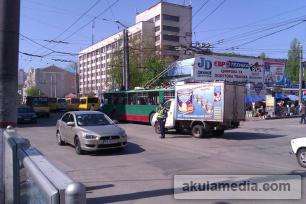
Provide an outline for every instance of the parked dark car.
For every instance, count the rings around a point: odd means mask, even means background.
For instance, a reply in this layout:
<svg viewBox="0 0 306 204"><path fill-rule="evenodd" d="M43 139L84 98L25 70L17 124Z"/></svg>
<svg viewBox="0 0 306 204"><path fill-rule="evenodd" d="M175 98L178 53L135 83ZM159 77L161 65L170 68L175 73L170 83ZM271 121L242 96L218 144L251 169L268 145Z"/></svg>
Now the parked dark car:
<svg viewBox="0 0 306 204"><path fill-rule="evenodd" d="M33 109L31 107L27 106L20 106L19 108L18 106L17 113L17 117L18 123L27 123L25 122L32 123L36 123L37 121L37 116Z"/></svg>

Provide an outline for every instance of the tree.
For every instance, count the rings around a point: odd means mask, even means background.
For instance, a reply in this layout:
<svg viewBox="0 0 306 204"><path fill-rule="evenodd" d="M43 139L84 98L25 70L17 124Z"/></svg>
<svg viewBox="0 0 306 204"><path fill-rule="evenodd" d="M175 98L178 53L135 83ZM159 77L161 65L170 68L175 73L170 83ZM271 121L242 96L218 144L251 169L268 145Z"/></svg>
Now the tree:
<svg viewBox="0 0 306 204"><path fill-rule="evenodd" d="M292 82L297 83L299 80L299 73L300 59L301 45L298 39L294 38L291 43L290 48L288 52L288 59L286 67L286 73L288 77Z"/></svg>
<svg viewBox="0 0 306 204"><path fill-rule="evenodd" d="M32 87L31 87L27 89L26 90L26 95L29 96L35 97L44 96L44 95L40 90L38 87L34 86Z"/></svg>
<svg viewBox="0 0 306 204"><path fill-rule="evenodd" d="M138 43L140 42L138 39L132 38L129 43L129 88L132 89L138 86L143 86L150 80L163 71L169 63L170 59L164 57L157 54L155 48L154 43L146 42ZM123 50L117 50L112 54L111 61L111 69L109 69L107 73L111 78L111 83L113 84L113 88L121 88L123 84L122 81L122 72ZM159 85L165 81L165 77L161 77L160 79L155 82L155 85Z"/></svg>
<svg viewBox="0 0 306 204"><path fill-rule="evenodd" d="M267 58L266 54L263 52L259 55L259 58L263 60Z"/></svg>

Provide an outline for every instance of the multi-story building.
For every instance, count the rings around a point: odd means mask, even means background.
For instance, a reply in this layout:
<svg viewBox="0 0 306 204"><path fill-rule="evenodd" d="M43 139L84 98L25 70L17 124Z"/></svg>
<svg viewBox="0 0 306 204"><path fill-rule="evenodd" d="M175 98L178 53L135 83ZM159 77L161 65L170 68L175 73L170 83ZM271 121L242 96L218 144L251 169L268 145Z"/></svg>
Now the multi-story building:
<svg viewBox="0 0 306 204"><path fill-rule="evenodd" d="M163 1L136 15L136 24L128 28L129 38L134 40L137 39L139 45L142 45L138 48L143 50L152 49L161 55L171 57L174 61L183 55L176 48L180 46L189 46L192 41L191 23L192 19L192 10L191 6L186 6L174 4ZM112 69L111 62L112 57L115 51L122 50L123 46L123 32L119 32L89 47L84 49L79 52L79 86L80 94L88 94L93 93L98 95L104 91L112 88L113 82L108 71Z"/></svg>
<svg viewBox="0 0 306 204"><path fill-rule="evenodd" d="M18 85L21 85L21 87L24 83L26 79L27 75L27 74L23 69L19 69L18 72Z"/></svg>
<svg viewBox="0 0 306 204"><path fill-rule="evenodd" d="M152 22L154 23L155 37L155 45L157 50L160 50L163 56L169 56L176 60L183 55L177 49L177 47L184 46L189 47L192 42L192 7L190 6L180 5L161 1L160 3L154 5L142 12L136 15L136 23L144 21Z"/></svg>
<svg viewBox="0 0 306 204"><path fill-rule="evenodd" d="M45 68L31 69L28 73L27 78L25 82L23 90L23 95L25 99L26 95L26 91L27 89L35 86L36 87L46 96L51 97L63 97L68 94L71 93L76 93L76 81L75 74L69 72L65 70L55 66L50 66Z"/></svg>

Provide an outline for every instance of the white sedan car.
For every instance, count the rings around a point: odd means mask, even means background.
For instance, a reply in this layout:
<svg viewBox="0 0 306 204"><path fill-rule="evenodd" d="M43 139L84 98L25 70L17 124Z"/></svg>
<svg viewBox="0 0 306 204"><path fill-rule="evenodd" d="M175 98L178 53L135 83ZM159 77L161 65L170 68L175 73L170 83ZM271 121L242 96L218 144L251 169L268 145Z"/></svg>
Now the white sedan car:
<svg viewBox="0 0 306 204"><path fill-rule="evenodd" d="M292 139L291 142L292 153L296 155L298 163L303 167L306 168L306 137L304 137L300 138Z"/></svg>

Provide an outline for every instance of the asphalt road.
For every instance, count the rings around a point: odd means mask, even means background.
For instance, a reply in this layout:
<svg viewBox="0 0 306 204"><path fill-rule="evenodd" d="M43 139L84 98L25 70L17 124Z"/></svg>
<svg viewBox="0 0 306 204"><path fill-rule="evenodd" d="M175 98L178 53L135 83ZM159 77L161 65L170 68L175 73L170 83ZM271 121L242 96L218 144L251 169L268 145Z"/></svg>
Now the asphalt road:
<svg viewBox="0 0 306 204"><path fill-rule="evenodd" d="M129 143L125 151L106 151L77 156L72 146L57 146L55 136L55 122L58 116L53 114L50 119L42 118L36 125L20 125L18 129L19 134L29 139L32 145L36 147L60 169L76 180L86 184L88 203L212 203L216 204L249 203L306 203L306 193L302 190L302 200L182 200L175 200L173 196L173 175L178 174L202 174L206 175L217 174L299 174L306 177L306 171L298 165L295 157L289 154L291 138L306 136L306 126L298 124L298 119L291 119L244 122L239 129L227 131L223 137L217 138L196 139L188 135L166 134L166 139L162 140L155 134L153 128L147 125L139 124L119 124L127 131ZM301 186L305 190L306 184L304 178Z"/></svg>

